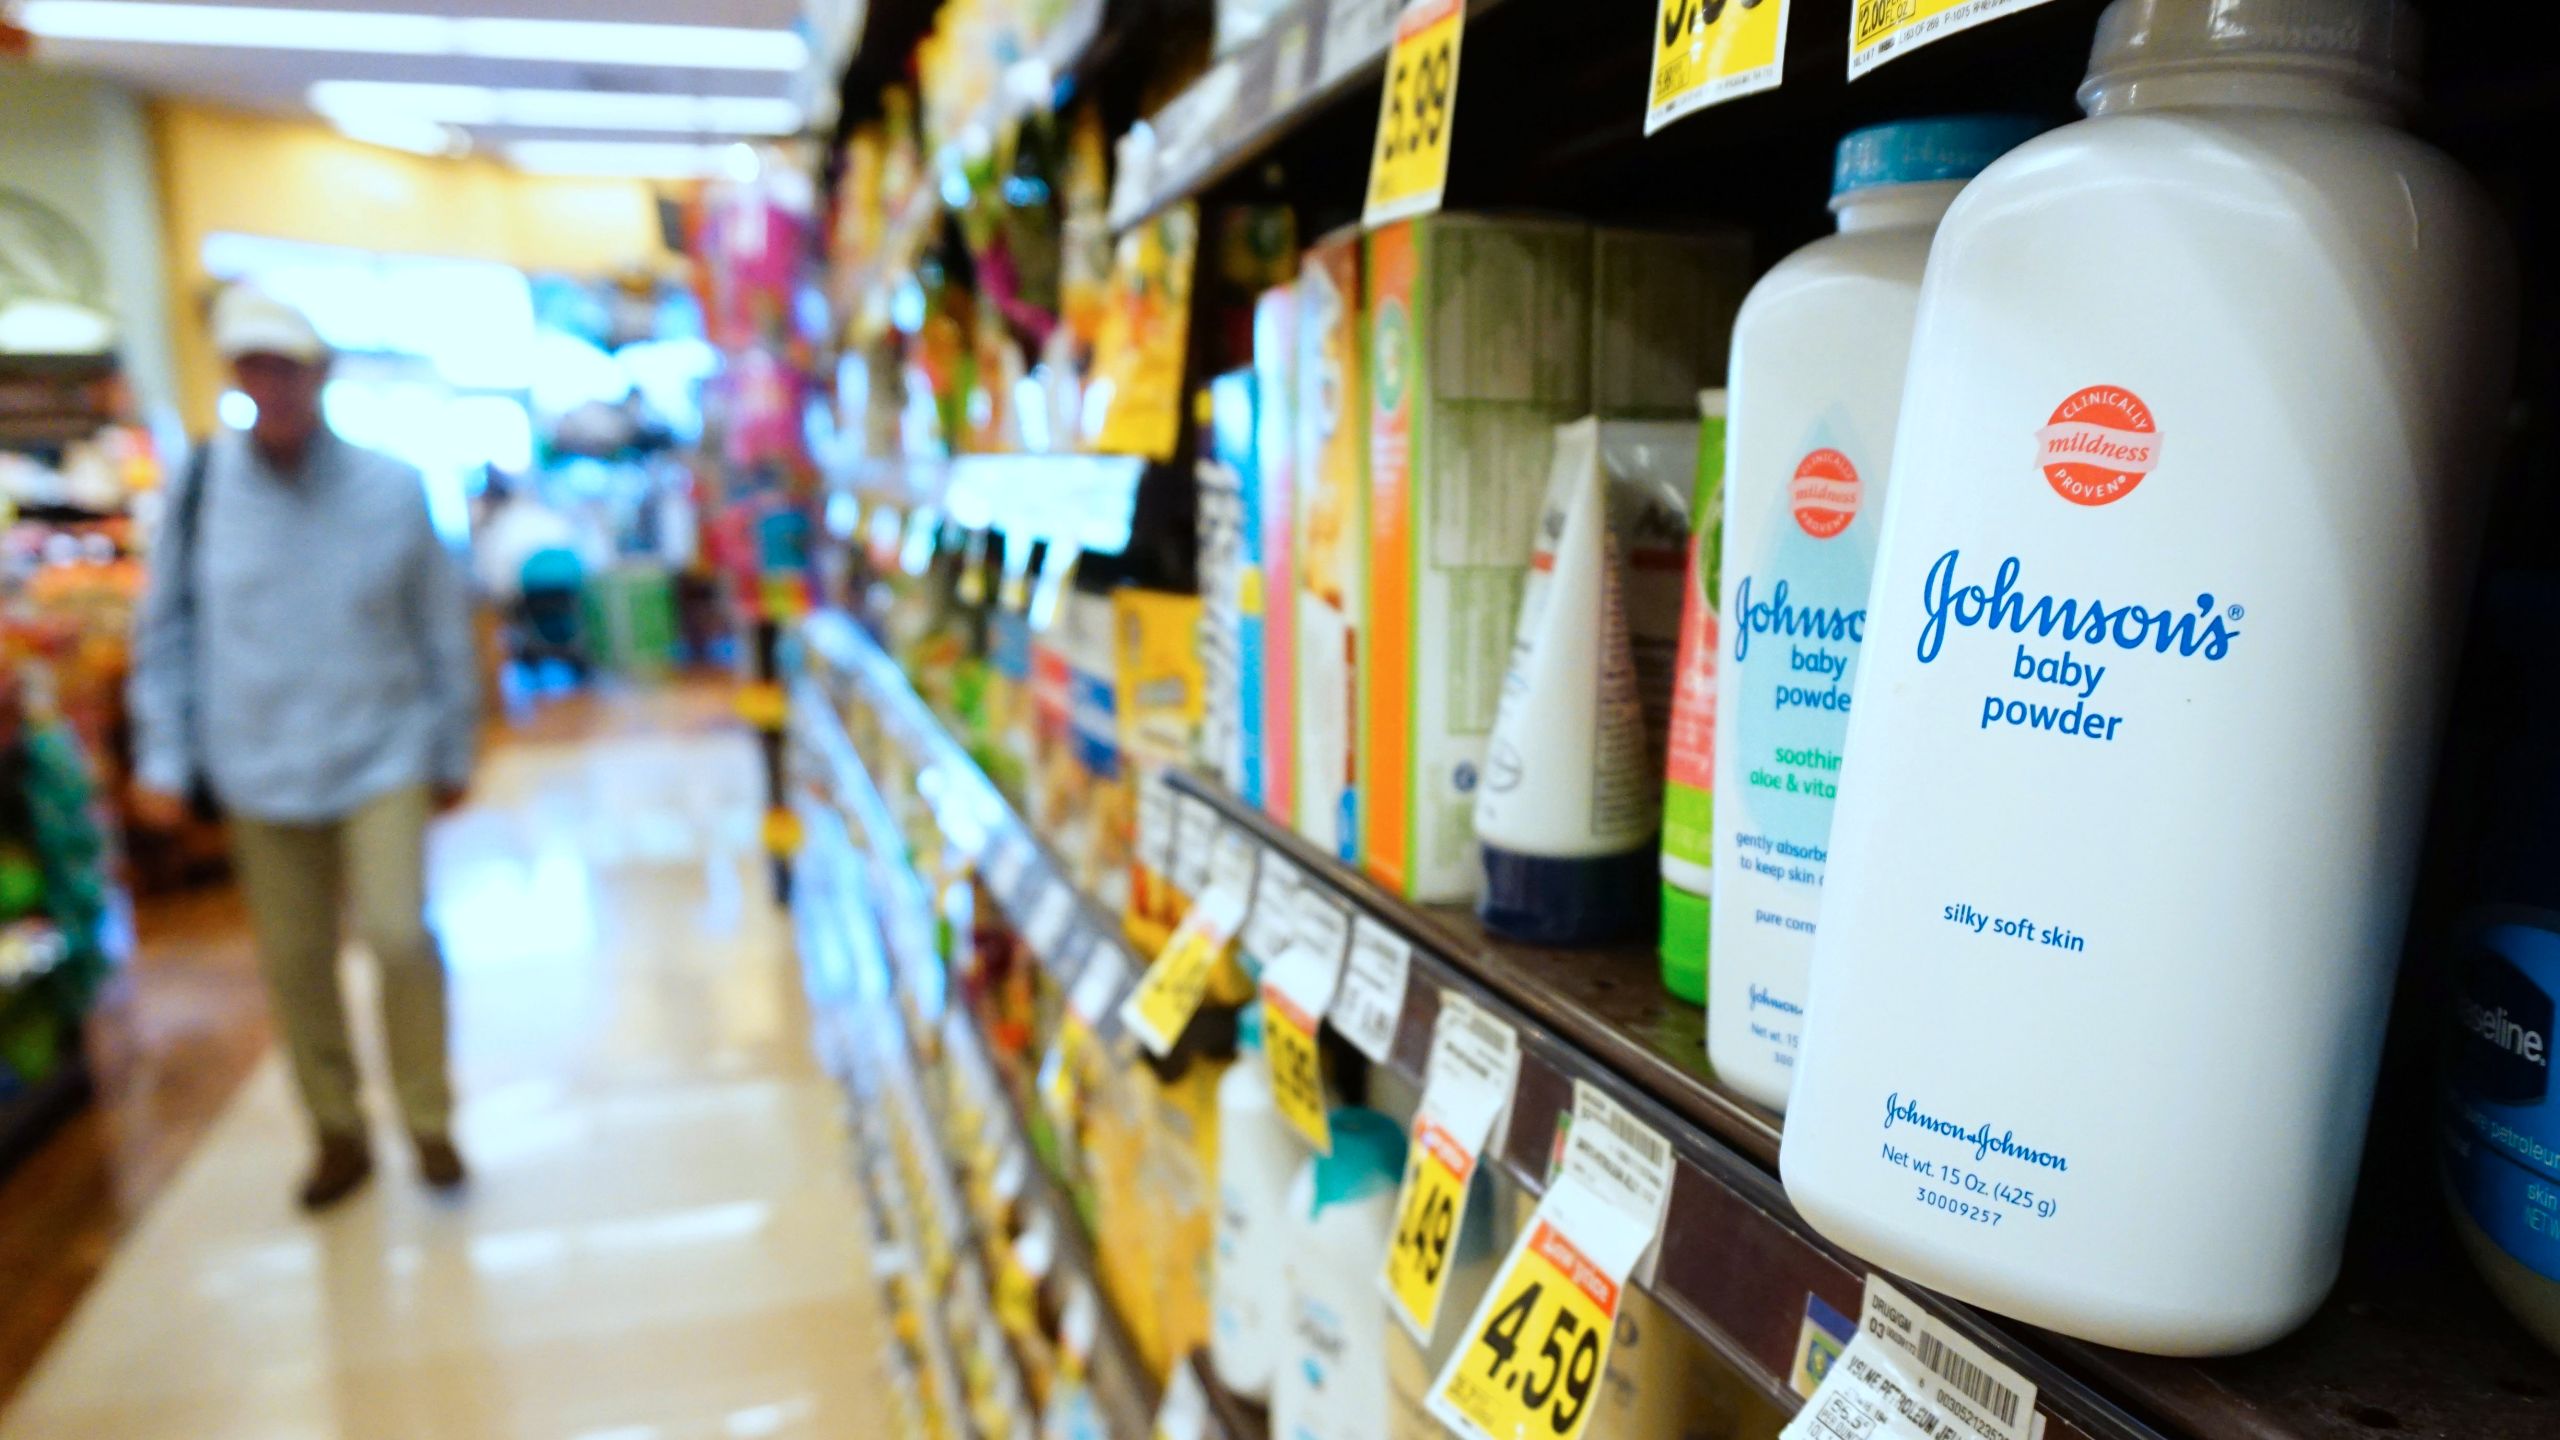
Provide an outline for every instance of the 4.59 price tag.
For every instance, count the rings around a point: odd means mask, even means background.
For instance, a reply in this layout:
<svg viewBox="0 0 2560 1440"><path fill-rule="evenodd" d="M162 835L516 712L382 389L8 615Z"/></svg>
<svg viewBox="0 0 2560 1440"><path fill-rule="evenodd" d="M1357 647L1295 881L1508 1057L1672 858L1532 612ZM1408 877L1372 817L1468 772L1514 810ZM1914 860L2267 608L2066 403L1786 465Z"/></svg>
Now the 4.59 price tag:
<svg viewBox="0 0 2560 1440"><path fill-rule="evenodd" d="M1388 59L1362 223L1372 227L1439 209L1445 188L1451 144L1465 0L1411 0L1400 13Z"/></svg>
<svg viewBox="0 0 2560 1440"><path fill-rule="evenodd" d="M1603 1203L1568 1180L1550 1192L1473 1317L1461 1345L1427 1401L1430 1412L1465 1440L1516 1440L1527 1435L1572 1440L1588 1423L1606 1362L1625 1273L1647 1236L1629 1244L1630 1228L1607 1217L1557 1213Z"/></svg>
<svg viewBox="0 0 2560 1440"><path fill-rule="evenodd" d="M1515 1440L1534 1434L1554 1440L1575 1440L1589 1420L1594 1387L1604 1371L1622 1287L1659 1232L1675 1164L1667 1143L1598 1089L1579 1082L1562 1167L1432 1388L1427 1408L1464 1440Z"/></svg>

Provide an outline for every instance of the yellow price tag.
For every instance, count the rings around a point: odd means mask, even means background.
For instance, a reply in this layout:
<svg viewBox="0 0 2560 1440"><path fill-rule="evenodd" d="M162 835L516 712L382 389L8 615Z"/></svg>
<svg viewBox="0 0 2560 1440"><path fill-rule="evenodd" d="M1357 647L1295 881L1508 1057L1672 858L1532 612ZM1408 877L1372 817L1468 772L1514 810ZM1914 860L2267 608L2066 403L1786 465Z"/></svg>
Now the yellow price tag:
<svg viewBox="0 0 2560 1440"><path fill-rule="evenodd" d="M1223 960L1242 919L1242 898L1230 891L1215 886L1187 914L1121 1007L1122 1020L1152 1055L1162 1057L1172 1049L1199 1010L1216 966Z"/></svg>
<svg viewBox="0 0 2560 1440"><path fill-rule="evenodd" d="M1555 1223L1541 1216L1518 1248L1475 1318L1473 1328L1430 1400L1432 1411L1467 1436L1498 1437L1537 1436L1571 1440L1587 1425L1605 1366L1619 1300L1619 1282L1574 1244Z"/></svg>
<svg viewBox="0 0 2560 1440"><path fill-rule="evenodd" d="M1318 1021L1274 987L1263 990L1264 1043L1277 1110L1319 1153L1330 1154L1331 1140L1317 1033Z"/></svg>
<svg viewBox="0 0 2560 1440"><path fill-rule="evenodd" d="M767 812L761 826L761 840L767 855L787 859L797 854L804 837L803 826L796 811L785 808Z"/></svg>
<svg viewBox="0 0 2560 1440"><path fill-rule="evenodd" d="M1655 48L1645 129L1648 135L1683 117L1717 103L1771 88L1781 84L1790 0L1659 0Z"/></svg>
<svg viewBox="0 0 2560 1440"><path fill-rule="evenodd" d="M1439 209L1444 193L1453 138L1460 49L1465 17L1465 0L1412 0L1401 10L1388 59L1362 223L1372 227Z"/></svg>
<svg viewBox="0 0 2560 1440"><path fill-rule="evenodd" d="M770 682L759 682L746 685L739 690L734 702L736 713L747 723L758 730L775 731L782 728L787 714L787 701L781 685Z"/></svg>
<svg viewBox="0 0 2560 1440"><path fill-rule="evenodd" d="M2011 13L2045 2L2041 0L1854 0L1847 74L1853 81L1872 68L1929 43Z"/></svg>
<svg viewBox="0 0 2560 1440"><path fill-rule="evenodd" d="M1388 1295L1403 1312L1413 1332L1425 1336L1433 1334L1449 1271L1449 1262L1464 1214L1468 1183L1475 1165L1474 1158L1436 1121L1426 1116L1417 1121L1398 1203L1398 1219L1387 1261L1385 1276Z"/></svg>

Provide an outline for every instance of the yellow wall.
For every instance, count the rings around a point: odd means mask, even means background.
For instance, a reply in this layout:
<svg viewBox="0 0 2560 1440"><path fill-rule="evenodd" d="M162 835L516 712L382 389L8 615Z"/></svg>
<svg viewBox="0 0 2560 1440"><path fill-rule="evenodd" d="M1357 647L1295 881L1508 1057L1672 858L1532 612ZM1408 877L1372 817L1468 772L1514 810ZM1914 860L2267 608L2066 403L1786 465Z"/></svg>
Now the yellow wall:
<svg viewBox="0 0 2560 1440"><path fill-rule="evenodd" d="M431 159L350 141L318 123L166 101L154 107L170 300L170 329L183 413L192 432L209 430L222 378L204 323L212 286L200 259L207 235L229 232L395 253L490 260L534 271L601 276L663 261L653 187L646 182L527 176L487 158Z"/></svg>

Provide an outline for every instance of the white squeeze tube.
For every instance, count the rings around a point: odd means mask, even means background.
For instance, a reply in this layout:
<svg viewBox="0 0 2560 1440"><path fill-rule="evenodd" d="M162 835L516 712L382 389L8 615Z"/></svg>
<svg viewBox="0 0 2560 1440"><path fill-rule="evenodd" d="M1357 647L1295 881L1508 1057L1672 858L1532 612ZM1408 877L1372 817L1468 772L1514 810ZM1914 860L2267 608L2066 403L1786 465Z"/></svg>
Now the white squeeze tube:
<svg viewBox="0 0 2560 1440"><path fill-rule="evenodd" d="M1659 823L1660 785L1647 763L1646 728L1629 637L1598 420L1587 418L1558 427L1549 487L1477 800L1476 823L1487 876L1480 911L1489 926L1519 939L1548 944L1589 944L1619 938L1644 922L1655 889L1653 839Z"/></svg>

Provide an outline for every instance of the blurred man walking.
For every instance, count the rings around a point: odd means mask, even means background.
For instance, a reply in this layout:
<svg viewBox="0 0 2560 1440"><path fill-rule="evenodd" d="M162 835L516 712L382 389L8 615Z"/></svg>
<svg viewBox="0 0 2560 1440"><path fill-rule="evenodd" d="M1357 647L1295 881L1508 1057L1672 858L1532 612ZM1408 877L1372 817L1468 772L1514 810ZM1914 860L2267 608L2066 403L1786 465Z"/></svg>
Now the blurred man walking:
<svg viewBox="0 0 2560 1440"><path fill-rule="evenodd" d="M257 412L249 431L212 437L175 488L137 620L131 700L137 731L137 819L145 825L179 823L192 805L223 808L277 1018L318 1145L299 1199L315 1211L353 1194L372 1172L337 962L343 912L377 962L392 1085L427 1184L451 1190L466 1177L452 1138L444 961L425 915L425 833L431 817L461 800L473 760L477 710L467 594L459 567L434 532L419 471L332 434L320 407L332 355L305 315L258 291L236 286L214 308L214 342Z"/></svg>

